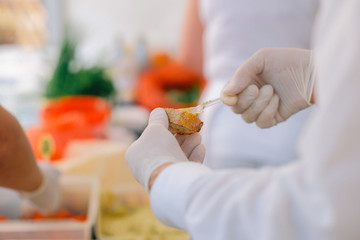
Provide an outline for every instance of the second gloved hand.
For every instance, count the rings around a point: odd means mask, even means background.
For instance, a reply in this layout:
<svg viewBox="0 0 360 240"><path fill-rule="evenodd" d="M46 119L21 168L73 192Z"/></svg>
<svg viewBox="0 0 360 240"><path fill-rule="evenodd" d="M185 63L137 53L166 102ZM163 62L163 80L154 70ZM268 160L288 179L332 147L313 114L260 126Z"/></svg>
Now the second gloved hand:
<svg viewBox="0 0 360 240"><path fill-rule="evenodd" d="M270 127L285 120L294 114L310 105L310 101L312 94L315 76L311 59L311 51L299 49L262 49L257 52L237 70L233 77L229 80L223 89L221 98L224 103L232 107L233 111L242 115L243 119L247 122L255 122L258 126L263 128Z"/></svg>
<svg viewBox="0 0 360 240"><path fill-rule="evenodd" d="M32 192L22 192L24 196L42 212L45 213L51 213L55 211L60 207L61 197L60 174L59 170L55 167L45 162L41 162L39 165L43 176L42 183L39 188Z"/></svg>
<svg viewBox="0 0 360 240"><path fill-rule="evenodd" d="M201 138L199 134L195 134L187 136L179 136L175 137L168 129L168 118L164 110L160 108L157 108L151 113L148 125L139 139L130 146L126 153L126 160L133 174L139 183L147 190L149 190L149 185L148 187L150 177L154 170L164 164L174 162L192 161L201 162L203 161L205 154L205 149L201 142Z"/></svg>

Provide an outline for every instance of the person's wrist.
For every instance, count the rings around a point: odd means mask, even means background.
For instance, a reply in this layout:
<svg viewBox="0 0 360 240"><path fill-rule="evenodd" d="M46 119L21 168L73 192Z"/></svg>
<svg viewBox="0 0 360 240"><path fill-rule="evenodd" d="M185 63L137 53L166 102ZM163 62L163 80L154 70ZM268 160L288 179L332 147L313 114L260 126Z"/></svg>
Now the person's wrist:
<svg viewBox="0 0 360 240"><path fill-rule="evenodd" d="M170 165L174 164L174 162L170 162L163 164L154 170L151 174L149 180L149 185L148 183L149 191L150 191L156 179L161 172Z"/></svg>

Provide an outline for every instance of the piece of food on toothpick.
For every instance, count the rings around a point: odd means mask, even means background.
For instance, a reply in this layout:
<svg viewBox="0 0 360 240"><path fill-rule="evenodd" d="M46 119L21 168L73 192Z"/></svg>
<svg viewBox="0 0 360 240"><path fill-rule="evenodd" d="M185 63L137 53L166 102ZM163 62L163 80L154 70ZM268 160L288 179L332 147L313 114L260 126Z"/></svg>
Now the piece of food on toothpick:
<svg viewBox="0 0 360 240"><path fill-rule="evenodd" d="M203 122L199 119L197 115L189 111L187 111L183 109L179 109L165 108L165 112L166 112L169 119L169 130L174 133L176 133L182 135L189 135L200 131L203 124Z"/></svg>

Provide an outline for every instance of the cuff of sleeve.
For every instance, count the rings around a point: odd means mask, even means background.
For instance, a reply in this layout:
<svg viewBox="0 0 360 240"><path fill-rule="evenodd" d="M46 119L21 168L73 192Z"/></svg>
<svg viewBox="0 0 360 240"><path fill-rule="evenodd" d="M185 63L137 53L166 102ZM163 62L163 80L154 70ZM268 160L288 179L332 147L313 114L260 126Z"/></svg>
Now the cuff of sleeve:
<svg viewBox="0 0 360 240"><path fill-rule="evenodd" d="M147 171L141 175L145 177L144 178L143 180L140 180L140 182L144 187L147 192L149 192L149 182L151 174L153 173L155 169L166 163L174 162L178 162L178 160L174 158L170 157L160 157L153 161L149 161L147 164L149 165L145 168L143 168Z"/></svg>
<svg viewBox="0 0 360 240"><path fill-rule="evenodd" d="M199 178L212 172L209 168L201 164L192 162L185 162L183 163L179 163L173 164L164 169L155 180L150 193L151 206L154 213L159 220L169 226L182 229L186 229L186 225L184 219L188 201L191 197L194 191L193 185Z"/></svg>

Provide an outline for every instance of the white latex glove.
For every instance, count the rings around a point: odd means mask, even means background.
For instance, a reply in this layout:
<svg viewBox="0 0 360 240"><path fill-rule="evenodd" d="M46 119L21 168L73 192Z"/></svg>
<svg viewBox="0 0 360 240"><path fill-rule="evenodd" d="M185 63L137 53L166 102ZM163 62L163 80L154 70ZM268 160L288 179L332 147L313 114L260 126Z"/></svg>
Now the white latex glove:
<svg viewBox="0 0 360 240"><path fill-rule="evenodd" d="M238 69L231 79L227 82L222 91L221 98L224 103L230 106L235 113L242 114L243 119L248 123L255 122L259 127L263 128L270 127L285 120L295 113L311 105L310 100L312 96L314 81L314 76L311 51L299 49L277 49L262 49L258 51L240 67Z"/></svg>
<svg viewBox="0 0 360 240"><path fill-rule="evenodd" d="M150 177L154 170L166 163L173 162L191 161L202 162L205 155L205 147L201 143L201 137L198 133L186 136L174 136L168 129L168 118L164 110L159 107L151 112L148 125L138 140L133 143L128 149L125 157L130 169L137 180L146 190L150 190L148 186Z"/></svg>
<svg viewBox="0 0 360 240"><path fill-rule="evenodd" d="M56 211L60 206L61 198L60 175L59 170L55 167L45 162L40 162L39 166L43 175L43 179L42 183L38 189L32 192L22 192L23 196L27 198L37 208L44 213L50 213Z"/></svg>

